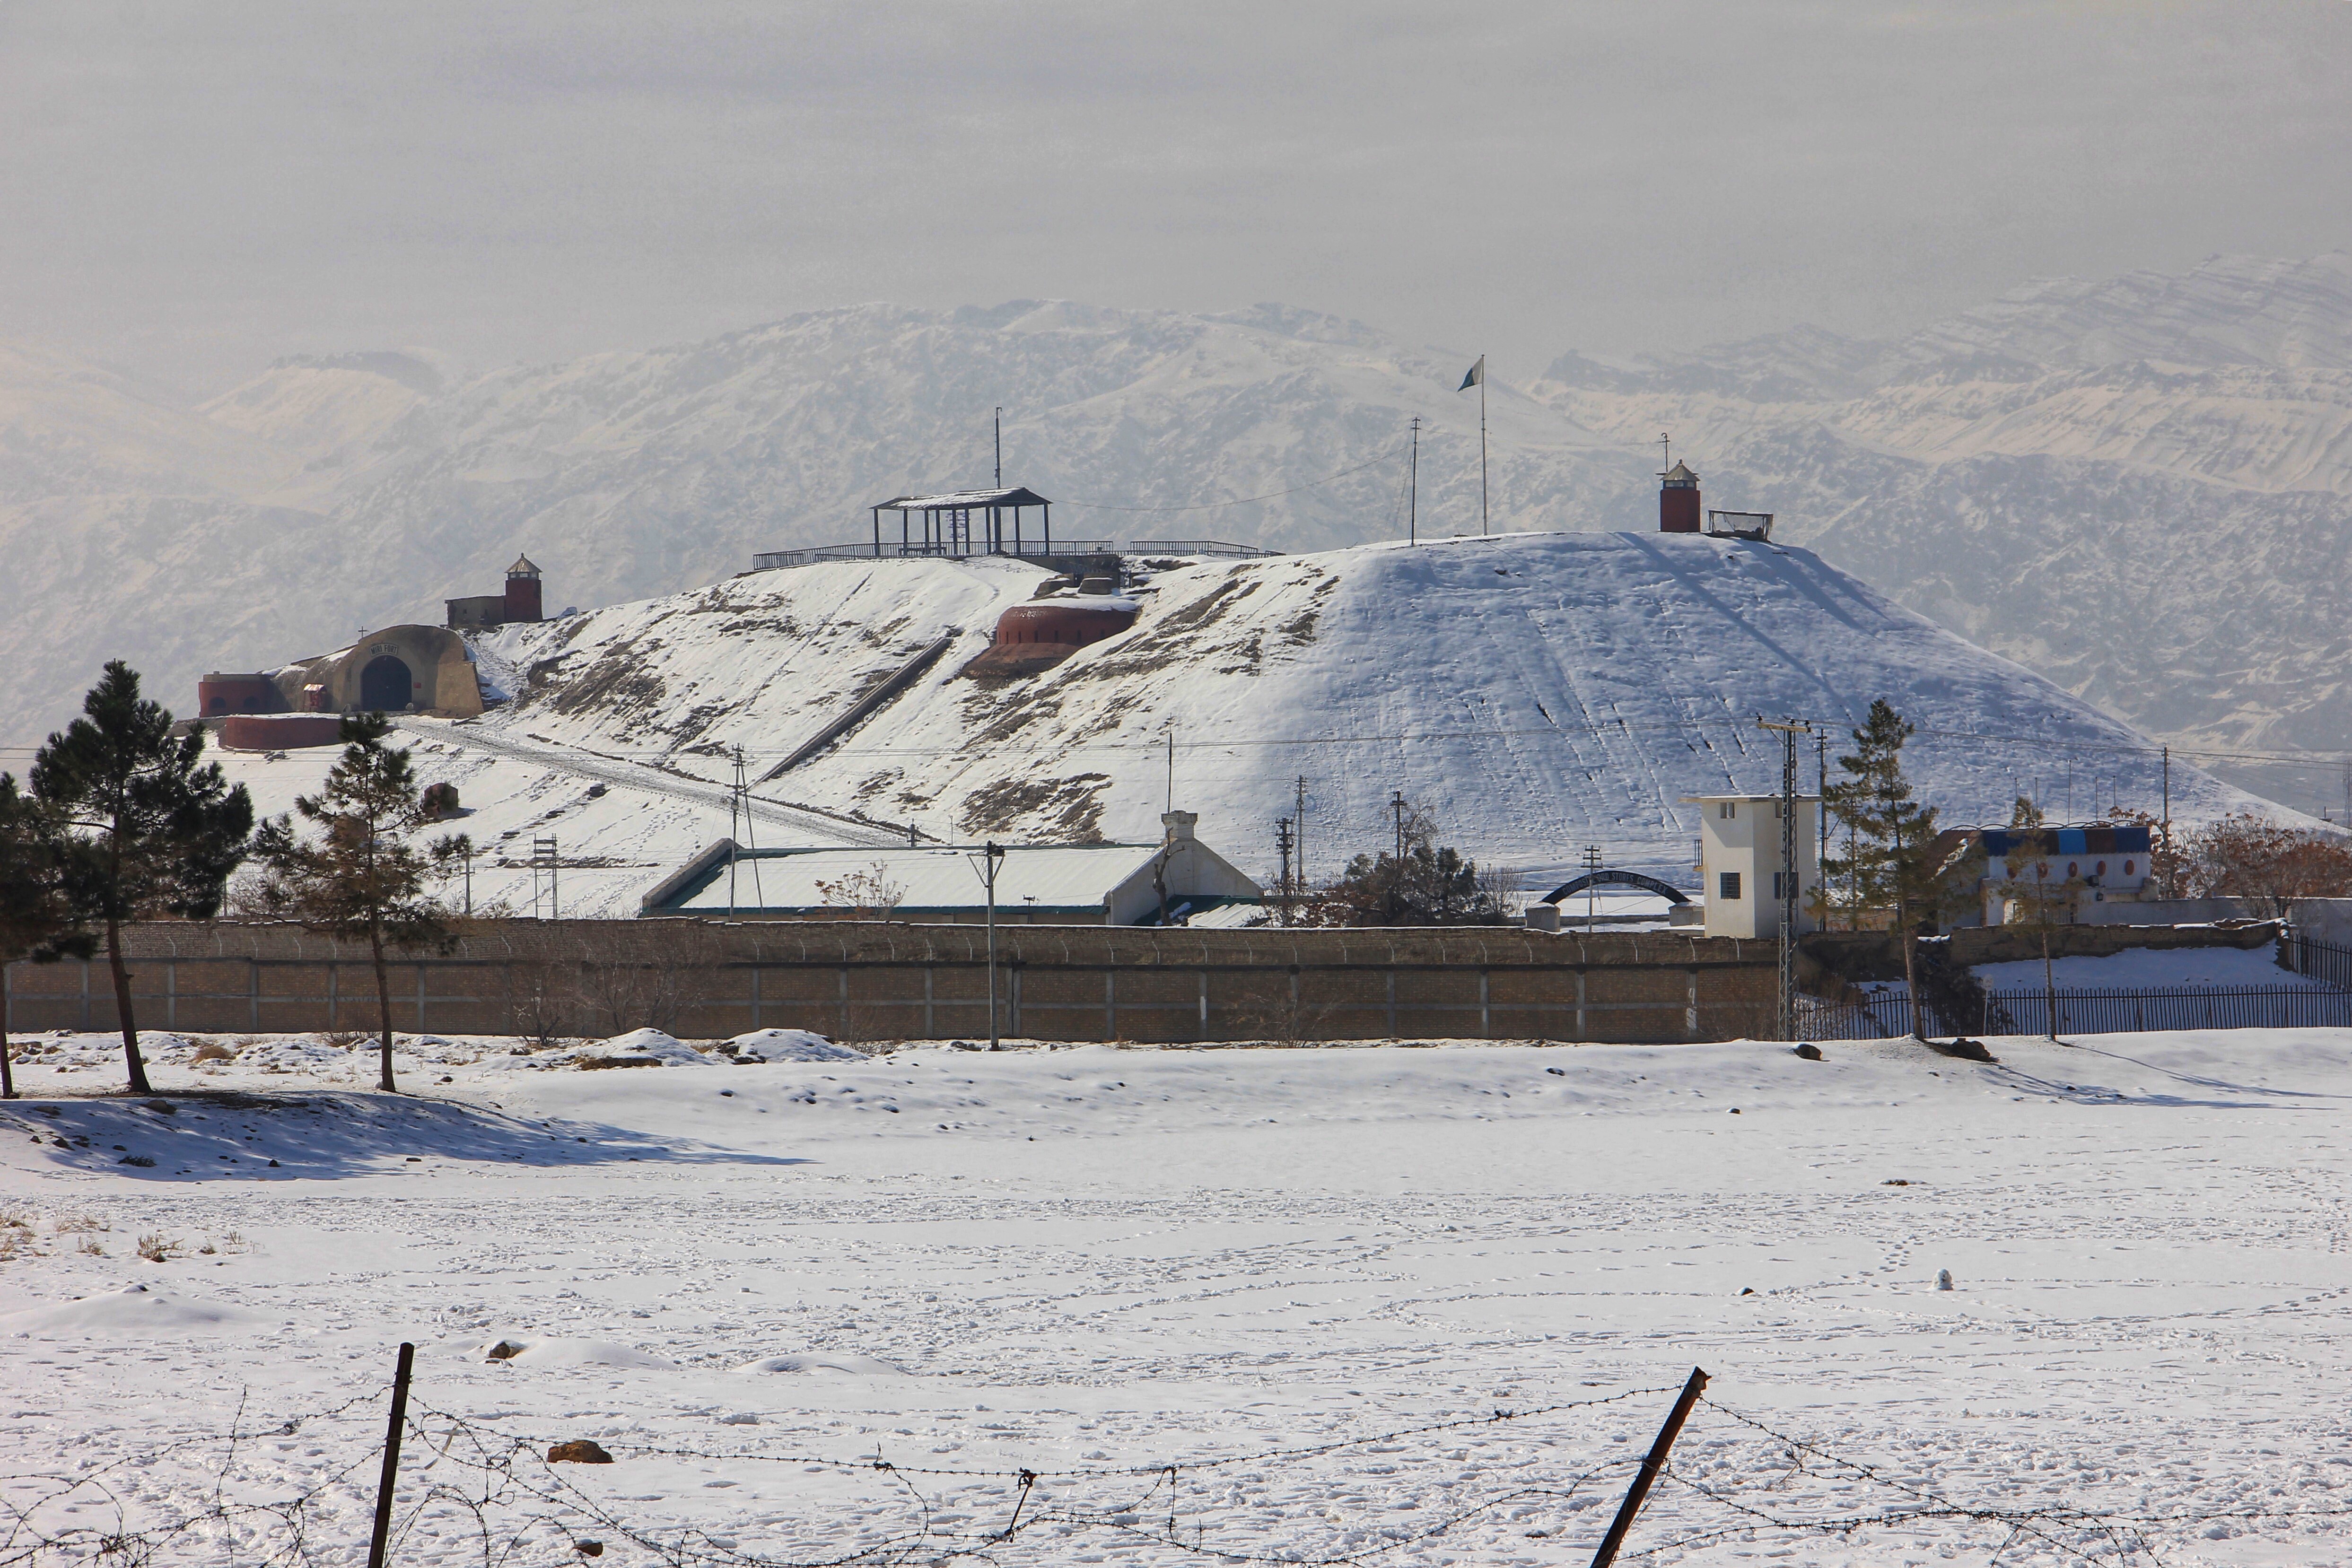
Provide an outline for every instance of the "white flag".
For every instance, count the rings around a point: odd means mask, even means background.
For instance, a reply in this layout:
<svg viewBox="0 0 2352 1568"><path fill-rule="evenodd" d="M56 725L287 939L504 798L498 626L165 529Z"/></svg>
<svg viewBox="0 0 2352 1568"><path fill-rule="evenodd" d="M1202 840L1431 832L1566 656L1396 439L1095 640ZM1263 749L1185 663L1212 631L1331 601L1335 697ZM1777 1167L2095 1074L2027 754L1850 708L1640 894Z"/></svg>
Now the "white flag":
<svg viewBox="0 0 2352 1568"><path fill-rule="evenodd" d="M1466 373L1457 392L1467 390L1473 386L1483 385L1485 379L1484 368L1485 361L1483 353Z"/></svg>

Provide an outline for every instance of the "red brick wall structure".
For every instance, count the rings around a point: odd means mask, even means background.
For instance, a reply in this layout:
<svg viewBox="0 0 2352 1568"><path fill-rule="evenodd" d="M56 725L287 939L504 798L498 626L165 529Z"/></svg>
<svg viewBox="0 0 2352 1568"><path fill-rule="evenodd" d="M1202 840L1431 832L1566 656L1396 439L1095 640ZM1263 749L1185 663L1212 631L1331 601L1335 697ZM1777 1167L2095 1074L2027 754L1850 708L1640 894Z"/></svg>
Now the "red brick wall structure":
<svg viewBox="0 0 2352 1568"><path fill-rule="evenodd" d="M262 673L209 673L200 677L197 689L199 716L206 718L233 714L267 714L285 711L286 703L273 677Z"/></svg>
<svg viewBox="0 0 2352 1568"><path fill-rule="evenodd" d="M1003 612L997 622L997 645L1044 644L1083 646L1115 636L1132 626L1139 611L1131 601L1099 598L1090 605L1085 599L1034 601L1014 605Z"/></svg>
<svg viewBox="0 0 2352 1568"><path fill-rule="evenodd" d="M231 714L212 722L225 748L246 751L266 751L332 746L340 743L341 716L337 715L300 714Z"/></svg>
<svg viewBox="0 0 2352 1568"><path fill-rule="evenodd" d="M1660 531L1696 533L1702 531L1702 496L1697 475L1685 464L1677 463L1662 478L1660 496Z"/></svg>
<svg viewBox="0 0 2352 1568"><path fill-rule="evenodd" d="M1453 1038L1658 1043L1765 1036L1776 1013L1777 951L1774 944L1657 934L1556 935L1512 929L1203 930L1085 926L999 928L1000 1030L1012 1038L1185 1044ZM393 963L394 1026L401 1030L603 1037L651 1022L686 1039L718 1039L759 1027L799 1027L852 1043L988 1035L986 937L978 928L878 922L734 923L670 919L564 922L510 920L467 922L449 955L404 957ZM285 925L221 921L148 924L126 928L133 998L148 1028L248 1033L367 1028L374 1022L374 986L366 949ZM114 1028L112 993L104 967L72 962L6 968L8 1026L20 1030Z"/></svg>

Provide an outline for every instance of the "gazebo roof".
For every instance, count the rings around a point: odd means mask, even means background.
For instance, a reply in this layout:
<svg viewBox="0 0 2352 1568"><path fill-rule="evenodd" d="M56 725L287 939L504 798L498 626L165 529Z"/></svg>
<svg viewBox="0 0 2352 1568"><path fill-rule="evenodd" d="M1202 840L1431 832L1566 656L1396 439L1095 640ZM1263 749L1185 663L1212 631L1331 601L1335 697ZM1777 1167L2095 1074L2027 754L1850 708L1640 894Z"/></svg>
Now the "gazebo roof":
<svg viewBox="0 0 2352 1568"><path fill-rule="evenodd" d="M921 496L903 496L875 504L878 509L931 511L1042 507L1051 503L1027 487L1017 486L1009 488L961 491Z"/></svg>

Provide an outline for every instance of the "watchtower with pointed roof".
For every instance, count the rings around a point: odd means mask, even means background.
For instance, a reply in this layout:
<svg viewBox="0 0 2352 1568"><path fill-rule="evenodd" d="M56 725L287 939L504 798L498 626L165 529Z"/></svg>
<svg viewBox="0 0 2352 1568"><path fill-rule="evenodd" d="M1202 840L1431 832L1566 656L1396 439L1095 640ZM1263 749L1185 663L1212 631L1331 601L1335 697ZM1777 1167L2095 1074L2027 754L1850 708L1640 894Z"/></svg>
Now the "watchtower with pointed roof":
<svg viewBox="0 0 2352 1568"><path fill-rule="evenodd" d="M1695 533L1702 531L1702 499L1698 476L1679 459L1661 476L1660 507L1660 528L1661 532Z"/></svg>
<svg viewBox="0 0 2352 1568"><path fill-rule="evenodd" d="M543 620L541 570L526 557L519 554L517 560L508 569L505 588L505 622L535 622Z"/></svg>
<svg viewBox="0 0 2352 1568"><path fill-rule="evenodd" d="M544 620L541 571L527 556L519 556L507 571L503 594L474 596L446 600L446 627L459 631L487 631L515 622L534 622Z"/></svg>

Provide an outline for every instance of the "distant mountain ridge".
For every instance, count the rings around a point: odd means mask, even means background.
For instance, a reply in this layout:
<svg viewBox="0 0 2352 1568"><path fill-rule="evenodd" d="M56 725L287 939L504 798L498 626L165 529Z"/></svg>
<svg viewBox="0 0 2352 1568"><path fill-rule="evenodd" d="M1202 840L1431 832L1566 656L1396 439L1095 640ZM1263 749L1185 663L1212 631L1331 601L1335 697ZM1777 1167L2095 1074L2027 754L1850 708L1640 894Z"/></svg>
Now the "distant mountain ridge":
<svg viewBox="0 0 2352 1568"><path fill-rule="evenodd" d="M0 738L26 745L61 720L104 656L130 656L177 707L203 669L259 664L341 644L360 626L439 618L440 598L489 591L519 550L547 567L551 606L605 603L697 586L742 570L752 551L862 538L872 500L908 490L987 481L990 408L1005 407L1005 474L1050 496L1063 538L1223 538L1293 551L1402 536L1405 421L1423 416L1418 522L1431 535L1477 530L1476 402L1454 392L1470 353L1412 347L1362 323L1277 304L1202 315L1023 300L940 311L879 304L814 311L699 342L468 374L417 353L292 359L194 410L119 376L48 356L0 350L0 535L23 592L0 642L21 677L0 700ZM1523 382L1497 357L1488 403L1496 528L1650 528L1659 430L1701 470L1709 503L1778 511L1784 537L1818 549L1892 596L2162 735L2226 745L2352 747L2352 712L2337 682L2347 603L2331 563L2352 540L2352 258L2216 258L2181 274L2037 283L1900 340L1871 342L1803 327L1692 353L1617 364L1572 354Z"/></svg>

